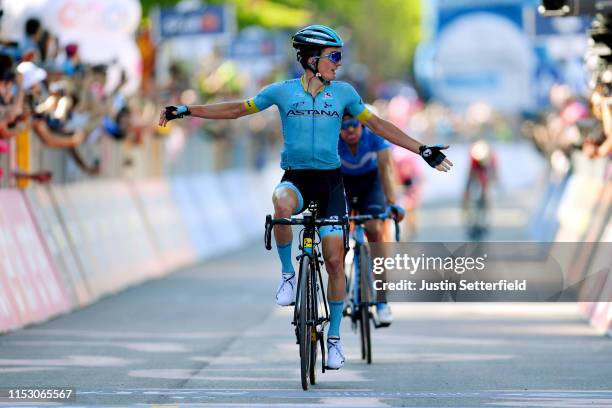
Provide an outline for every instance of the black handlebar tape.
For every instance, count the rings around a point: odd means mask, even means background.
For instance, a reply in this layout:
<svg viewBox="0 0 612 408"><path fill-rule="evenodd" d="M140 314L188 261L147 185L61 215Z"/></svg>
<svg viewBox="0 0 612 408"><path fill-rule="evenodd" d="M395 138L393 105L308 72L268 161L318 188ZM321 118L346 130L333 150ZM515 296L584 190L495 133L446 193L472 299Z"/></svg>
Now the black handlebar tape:
<svg viewBox="0 0 612 408"><path fill-rule="evenodd" d="M395 238L396 242L399 242L400 240L400 234L399 223L396 218L395 220L394 218L395 228Z"/></svg>
<svg viewBox="0 0 612 408"><path fill-rule="evenodd" d="M267 250L271 250L272 246L271 245L271 235L272 225L271 221L272 219L271 215L267 215L266 217L265 232L265 247Z"/></svg>

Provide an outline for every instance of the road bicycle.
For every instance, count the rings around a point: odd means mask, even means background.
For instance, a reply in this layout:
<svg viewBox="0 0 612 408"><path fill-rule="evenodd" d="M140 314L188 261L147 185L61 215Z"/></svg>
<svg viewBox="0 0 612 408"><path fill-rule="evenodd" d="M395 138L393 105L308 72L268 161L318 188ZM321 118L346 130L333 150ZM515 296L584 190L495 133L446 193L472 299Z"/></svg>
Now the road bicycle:
<svg viewBox="0 0 612 408"><path fill-rule="evenodd" d="M374 286L370 249L365 237L365 230L364 223L370 220L377 219L382 220L393 219L395 224L395 239L398 243L400 239L400 229L396 213L384 213L370 215L352 215L348 220L355 226L350 230L351 241L354 242L352 249L352 261L347 269L347 299L343 315L350 317L353 330L356 331L358 326L361 340L361 358L367 361L367 365L372 363L372 358L370 321L373 320L375 328L389 326L374 319L371 308L377 304Z"/></svg>
<svg viewBox="0 0 612 408"><path fill-rule="evenodd" d="M320 237L318 231L321 226L341 225L343 230L345 250L348 246L347 219L346 215L342 220L335 218L317 219L317 207L316 203L311 203L301 217L295 216L288 218L274 218L270 215L266 216L265 231L265 246L267 250L271 250L271 234L273 225L300 225L304 227L300 234L299 254L296 258L299 263L299 270L297 279L296 298L292 323L295 327L296 340L299 347L302 389L307 390L310 384L316 384L317 343L319 343L321 351L321 369L323 374L326 368L324 330L329 321L329 309L326 298L321 271L321 266L324 262L320 250Z"/></svg>
<svg viewBox="0 0 612 408"><path fill-rule="evenodd" d="M488 207L482 184L475 180L471 180L469 186L469 199L465 202L464 211L464 216L467 235L470 240L476 241L485 237L488 231L489 225L489 218Z"/></svg>

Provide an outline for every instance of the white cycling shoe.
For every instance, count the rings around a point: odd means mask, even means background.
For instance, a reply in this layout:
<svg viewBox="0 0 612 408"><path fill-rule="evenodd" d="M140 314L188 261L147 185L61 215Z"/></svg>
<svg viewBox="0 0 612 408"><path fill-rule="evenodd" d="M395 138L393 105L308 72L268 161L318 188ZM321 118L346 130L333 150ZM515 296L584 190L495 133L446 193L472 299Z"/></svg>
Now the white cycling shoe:
<svg viewBox="0 0 612 408"><path fill-rule="evenodd" d="M289 306L293 304L295 300L295 292L296 280L295 273L288 277L284 273L281 277L280 283L278 288L276 292L276 303L281 306Z"/></svg>
<svg viewBox="0 0 612 408"><path fill-rule="evenodd" d="M377 310L377 322L380 326L384 327L388 326L392 323L393 319L393 315L392 315L390 307L387 303L379 303L376 308Z"/></svg>
<svg viewBox="0 0 612 408"><path fill-rule="evenodd" d="M327 347L328 351L326 368L335 370L343 367L345 360L343 349L339 338L335 337L327 338Z"/></svg>

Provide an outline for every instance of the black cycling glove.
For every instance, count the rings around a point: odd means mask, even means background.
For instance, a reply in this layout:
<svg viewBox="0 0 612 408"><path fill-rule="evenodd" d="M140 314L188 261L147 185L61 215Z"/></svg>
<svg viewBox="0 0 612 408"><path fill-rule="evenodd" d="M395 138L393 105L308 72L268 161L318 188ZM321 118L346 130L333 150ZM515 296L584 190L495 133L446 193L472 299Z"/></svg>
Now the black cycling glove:
<svg viewBox="0 0 612 408"><path fill-rule="evenodd" d="M446 157L447 156L440 151L445 147L442 145L433 145L431 146L423 145L419 147L419 151L421 156L430 166L434 168L443 162Z"/></svg>
<svg viewBox="0 0 612 408"><path fill-rule="evenodd" d="M178 107L176 106L166 106L165 109L165 116L166 120L170 121L170 120L183 118L185 116L191 115L191 113L187 107L186 105L179 105Z"/></svg>

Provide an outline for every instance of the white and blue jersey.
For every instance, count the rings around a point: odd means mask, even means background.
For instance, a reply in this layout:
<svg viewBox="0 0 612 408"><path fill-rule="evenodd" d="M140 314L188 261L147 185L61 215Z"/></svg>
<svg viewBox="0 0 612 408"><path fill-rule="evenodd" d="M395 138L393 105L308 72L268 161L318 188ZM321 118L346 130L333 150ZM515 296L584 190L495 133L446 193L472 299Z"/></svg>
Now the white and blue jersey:
<svg viewBox="0 0 612 408"><path fill-rule="evenodd" d="M244 103L250 114L266 109L272 105L277 105L281 117L284 145L281 157L281 167L286 170L299 170L306 169L329 170L340 168L340 159L338 153L338 142L343 113L345 108L362 123L366 122L372 115L355 90L350 84L340 81L332 81L329 85L325 86L313 97L309 92L302 78L272 84L263 89L259 94Z"/></svg>
<svg viewBox="0 0 612 408"><path fill-rule="evenodd" d="M354 155L345 140L339 139L338 146L338 151L341 162L341 170L344 175L357 176L372 172L377 170L377 153L392 146L390 143L364 126L361 137L358 143L357 150Z"/></svg>

